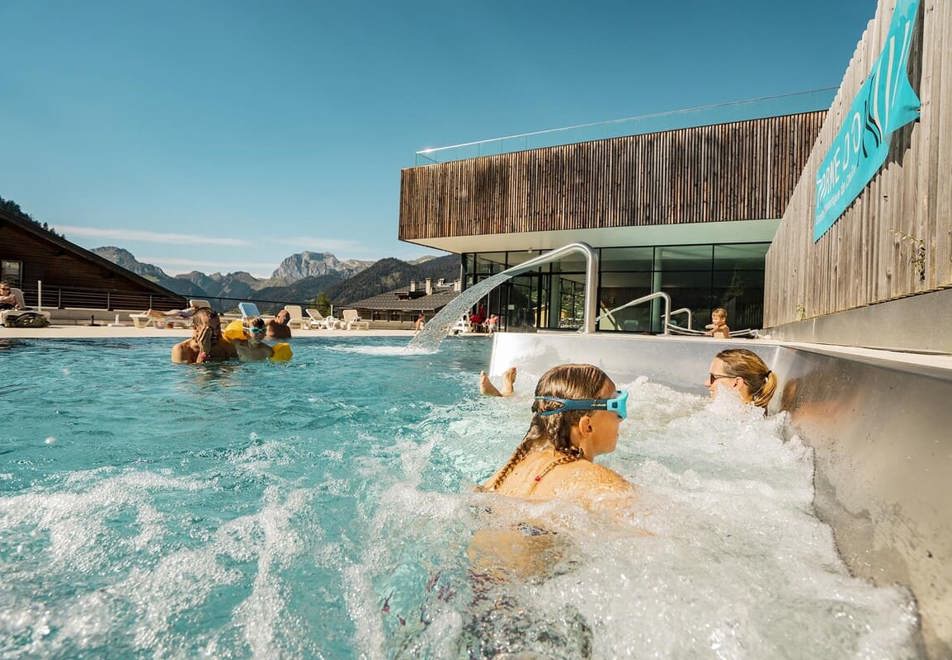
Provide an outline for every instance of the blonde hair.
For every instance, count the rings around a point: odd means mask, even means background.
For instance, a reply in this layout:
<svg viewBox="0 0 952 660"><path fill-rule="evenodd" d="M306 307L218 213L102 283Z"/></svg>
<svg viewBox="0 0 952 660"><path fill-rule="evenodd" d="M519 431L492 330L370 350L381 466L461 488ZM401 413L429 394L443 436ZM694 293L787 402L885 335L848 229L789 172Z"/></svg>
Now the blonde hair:
<svg viewBox="0 0 952 660"><path fill-rule="evenodd" d="M533 449L547 442L551 443L556 451L564 455L563 462L570 462L582 457L581 449L573 445L571 439L571 430L588 411L569 411L543 416L538 413L559 408L558 402L535 400L532 406L533 416L527 433L506 464L486 490L493 491L498 489L518 463ZM535 391L535 397L546 396L564 399L596 399L610 379L601 369L589 364L565 364L550 369L539 379Z"/></svg>
<svg viewBox="0 0 952 660"><path fill-rule="evenodd" d="M718 307L718 308L713 309L711 313L713 317L713 315L717 315L727 317L727 311L726 309L722 307Z"/></svg>
<svg viewBox="0 0 952 660"><path fill-rule="evenodd" d="M767 407L777 387L777 377L757 354L747 349L725 349L715 356L724 362L725 375L732 377L739 377L743 379L754 405L763 408Z"/></svg>

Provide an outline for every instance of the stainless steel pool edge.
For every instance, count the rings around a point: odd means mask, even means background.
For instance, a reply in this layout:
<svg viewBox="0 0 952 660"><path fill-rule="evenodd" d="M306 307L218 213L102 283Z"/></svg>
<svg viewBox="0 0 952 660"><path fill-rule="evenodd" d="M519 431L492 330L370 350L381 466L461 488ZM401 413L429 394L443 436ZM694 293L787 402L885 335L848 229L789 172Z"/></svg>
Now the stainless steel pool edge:
<svg viewBox="0 0 952 660"><path fill-rule="evenodd" d="M900 584L908 588L917 601L925 649L929 658L952 658L952 395L952 358L892 353L826 345L640 336L583 336L563 333L505 334L495 336L490 371L493 375L514 364L534 375L563 362L589 362L604 368L617 382L630 382L640 374L682 390L700 392L710 359L721 349L736 346L756 351L780 377L779 390L771 404L771 412L787 411L789 436L796 435L815 452L814 504L817 514L832 527L840 555L853 573L877 584ZM517 382L517 390L530 390L535 383Z"/></svg>
<svg viewBox="0 0 952 660"><path fill-rule="evenodd" d="M766 329L770 336L781 341L812 342L837 345L845 344L892 350L930 351L940 353L952 353L952 288L940 290L785 324Z"/></svg>

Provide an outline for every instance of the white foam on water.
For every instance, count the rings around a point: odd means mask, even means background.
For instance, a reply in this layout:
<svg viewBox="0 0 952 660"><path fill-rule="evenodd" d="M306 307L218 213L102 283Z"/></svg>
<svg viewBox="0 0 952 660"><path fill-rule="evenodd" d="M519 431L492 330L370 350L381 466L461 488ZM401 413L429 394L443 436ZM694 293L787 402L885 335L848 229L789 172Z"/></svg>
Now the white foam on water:
<svg viewBox="0 0 952 660"><path fill-rule="evenodd" d="M418 348L406 346L362 346L334 345L329 347L325 350L344 353L349 353L372 356L397 357L409 357L425 355L431 355L436 352L436 348Z"/></svg>
<svg viewBox="0 0 952 660"><path fill-rule="evenodd" d="M713 400L640 380L619 386L631 392L629 419L621 425L618 449L603 461L637 485L638 500L633 510L598 515L565 503L530 504L481 494L432 492L421 487L423 474L435 464L457 470L465 483L478 483L505 461L528 427L530 399L524 392L508 399L477 398L448 410L433 410L432 418L459 417L454 422L421 426L425 442L400 448L402 476L384 494L368 526L370 537L383 541L369 549L347 570L348 608L358 627L357 640L361 652L373 657L402 654L444 656L479 649L479 653L548 652L571 656L590 650L594 657L816 657L895 658L916 657L917 616L912 598L901 588L879 588L851 576L837 554L831 530L813 515L813 454L796 436L784 442L785 415L764 418L762 411L727 395ZM469 576L468 545L479 529L511 530L524 520L549 533L528 537L529 557L549 571L482 586ZM490 612L478 610L480 589L501 605Z"/></svg>
<svg viewBox="0 0 952 660"><path fill-rule="evenodd" d="M197 547L173 549L160 547L165 532L164 518L149 501L149 493L156 490L194 492L210 487L208 482L144 472L126 472L88 485L94 471L73 474L70 488L86 482L88 490L76 492L38 491L0 499L0 535L28 525L49 536L49 549L27 569L20 556L7 557L0 566L6 576L16 575L19 582L68 582L70 574L102 572L120 577L98 589L53 603L34 601L5 580L0 589L0 649L11 650L3 640L19 639L17 654L46 656L103 645L119 629L134 648L159 656L182 656L198 644L210 649L232 648L218 639L232 627L194 636L175 632L171 627L182 615L206 603L216 589L241 582L246 577L229 563L254 562L255 570L248 595L232 611L232 626L238 626L252 656L263 658L307 654L307 642L300 639L302 626L297 615L287 610L288 588L278 575L303 551L304 542L291 519L309 506L312 492L297 488L283 497L274 486L266 488L261 508L254 513L225 522ZM120 538L106 521L125 510L134 511L138 534Z"/></svg>

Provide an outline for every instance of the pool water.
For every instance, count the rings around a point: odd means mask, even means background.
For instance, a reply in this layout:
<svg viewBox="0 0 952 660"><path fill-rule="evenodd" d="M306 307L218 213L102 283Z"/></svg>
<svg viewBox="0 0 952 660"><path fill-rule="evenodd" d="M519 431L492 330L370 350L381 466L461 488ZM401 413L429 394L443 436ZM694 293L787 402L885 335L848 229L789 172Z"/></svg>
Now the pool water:
<svg viewBox="0 0 952 660"><path fill-rule="evenodd" d="M475 397L476 373L490 361L488 341L447 339L436 353L405 351L405 340L386 338L294 339L295 358L287 364L171 365L168 340L16 341L0 345L0 576L0 657L87 655L196 657L480 657L528 651L551 657L874 658L918 657L916 613L911 597L902 589L876 588L849 576L835 552L831 531L812 515L812 455L795 437L784 442L783 415L766 419L725 396L712 402L700 391L686 393L643 380L618 384L631 392L629 419L622 424L618 450L603 461L640 486L636 508L611 515L591 514L565 503L521 504L471 490L505 461L526 430L531 389L538 374L520 374L515 398ZM509 548L517 560L494 569L494 550Z"/></svg>

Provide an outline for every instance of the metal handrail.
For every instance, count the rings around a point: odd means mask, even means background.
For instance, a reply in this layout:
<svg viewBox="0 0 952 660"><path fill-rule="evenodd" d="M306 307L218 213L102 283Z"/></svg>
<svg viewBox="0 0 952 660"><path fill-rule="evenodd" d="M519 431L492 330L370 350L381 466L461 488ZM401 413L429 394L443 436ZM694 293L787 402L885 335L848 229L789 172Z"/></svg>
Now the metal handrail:
<svg viewBox="0 0 952 660"><path fill-rule="evenodd" d="M614 313L623 309L656 299L660 298L665 301L665 310L663 315L664 321L664 330L662 334L669 335L669 327L671 312L671 300L670 295L664 292L655 292L628 302L620 306L607 311L595 318L595 323L603 317Z"/></svg>
<svg viewBox="0 0 952 660"><path fill-rule="evenodd" d="M691 310L685 307L676 309L670 312L670 316L673 316L677 314L686 313L687 317L687 330L693 330L693 326L692 324L693 320L693 316Z"/></svg>
<svg viewBox="0 0 952 660"><path fill-rule="evenodd" d="M546 253L503 271L499 274L507 274L510 278L543 264L554 261L572 252L578 252L584 255L586 259L586 279L584 301L584 319L581 331L587 334L594 333L597 321L596 313L597 293L598 256L591 246L583 242L569 244Z"/></svg>

